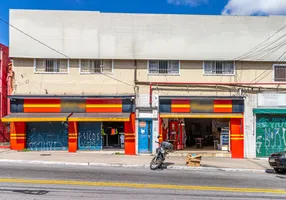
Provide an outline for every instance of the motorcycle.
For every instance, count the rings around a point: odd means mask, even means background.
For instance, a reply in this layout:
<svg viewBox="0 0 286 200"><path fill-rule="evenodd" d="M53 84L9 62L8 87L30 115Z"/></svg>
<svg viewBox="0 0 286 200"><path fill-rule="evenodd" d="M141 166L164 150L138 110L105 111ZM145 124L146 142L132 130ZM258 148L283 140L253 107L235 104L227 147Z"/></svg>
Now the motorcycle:
<svg viewBox="0 0 286 200"><path fill-rule="evenodd" d="M151 170L155 170L162 167L163 163L165 160L167 154L173 150L173 145L170 143L166 141L163 141L162 143L155 141L155 142L159 144L159 146L156 150L156 154L152 160L151 160L150 164L150 168ZM158 138L159 140L159 135Z"/></svg>

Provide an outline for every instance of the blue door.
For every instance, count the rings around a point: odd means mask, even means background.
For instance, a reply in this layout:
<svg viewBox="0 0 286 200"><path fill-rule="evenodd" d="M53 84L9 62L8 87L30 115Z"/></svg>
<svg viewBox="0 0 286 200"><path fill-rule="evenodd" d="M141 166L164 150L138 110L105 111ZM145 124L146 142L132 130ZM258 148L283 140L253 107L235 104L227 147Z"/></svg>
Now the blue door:
<svg viewBox="0 0 286 200"><path fill-rule="evenodd" d="M139 124L138 129L139 127L138 134L138 139L139 145L138 152L141 153L150 153L152 150L152 121L146 120L139 120Z"/></svg>
<svg viewBox="0 0 286 200"><path fill-rule="evenodd" d="M27 144L27 149L32 150L37 150L41 151L48 150L67 150L68 148L68 130L66 126L60 122L31 122L33 123L28 123L26 124Z"/></svg>
<svg viewBox="0 0 286 200"><path fill-rule="evenodd" d="M101 123L99 122L79 122L78 125L78 149L81 150L102 150L102 142L101 127Z"/></svg>

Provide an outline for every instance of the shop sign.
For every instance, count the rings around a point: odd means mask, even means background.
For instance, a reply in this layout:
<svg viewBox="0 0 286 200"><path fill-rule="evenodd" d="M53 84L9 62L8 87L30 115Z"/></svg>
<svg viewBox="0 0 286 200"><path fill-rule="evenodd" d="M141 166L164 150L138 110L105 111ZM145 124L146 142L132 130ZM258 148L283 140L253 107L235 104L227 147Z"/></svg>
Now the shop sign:
<svg viewBox="0 0 286 200"><path fill-rule="evenodd" d="M286 94L272 93L260 93L262 94L258 94L258 98L257 103L258 103L258 107L286 107Z"/></svg>
<svg viewBox="0 0 286 200"><path fill-rule="evenodd" d="M140 121L139 123L139 127L142 128L146 127L146 122L144 121Z"/></svg>

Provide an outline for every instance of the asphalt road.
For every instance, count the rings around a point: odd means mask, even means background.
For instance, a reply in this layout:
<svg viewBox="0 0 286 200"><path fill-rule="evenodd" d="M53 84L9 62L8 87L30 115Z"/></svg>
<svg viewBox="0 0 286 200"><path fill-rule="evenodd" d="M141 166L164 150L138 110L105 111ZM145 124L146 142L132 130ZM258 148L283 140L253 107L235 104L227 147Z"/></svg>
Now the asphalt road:
<svg viewBox="0 0 286 200"><path fill-rule="evenodd" d="M39 199L106 199L126 200L153 199L164 200L181 198L201 200L214 199L267 199L276 200L286 199L286 175L279 175L272 173L257 173L194 171L168 170L149 171L149 169L135 168L96 167L80 166L52 166L16 164L0 163L0 199L14 200Z"/></svg>

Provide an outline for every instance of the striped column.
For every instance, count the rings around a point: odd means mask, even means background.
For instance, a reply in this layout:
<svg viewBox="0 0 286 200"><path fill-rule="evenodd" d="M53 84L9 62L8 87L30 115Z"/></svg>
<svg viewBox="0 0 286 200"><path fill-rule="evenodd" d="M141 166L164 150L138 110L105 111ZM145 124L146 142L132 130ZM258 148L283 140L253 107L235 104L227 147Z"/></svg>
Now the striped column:
<svg viewBox="0 0 286 200"><path fill-rule="evenodd" d="M125 140L124 138L125 154L128 155L135 155L136 153L136 146L135 129L135 114L131 112L130 119L128 122L124 122L124 128Z"/></svg>
<svg viewBox="0 0 286 200"><path fill-rule="evenodd" d="M69 132L68 135L68 151L73 153L77 151L78 147L78 122L69 122L68 131Z"/></svg>
<svg viewBox="0 0 286 200"><path fill-rule="evenodd" d="M10 125L10 146L11 150L24 150L26 147L26 123L24 122L11 122Z"/></svg>
<svg viewBox="0 0 286 200"><path fill-rule="evenodd" d="M230 119L230 142L232 158L244 158L244 134L243 123L243 119L236 119L232 118L234 119Z"/></svg>

